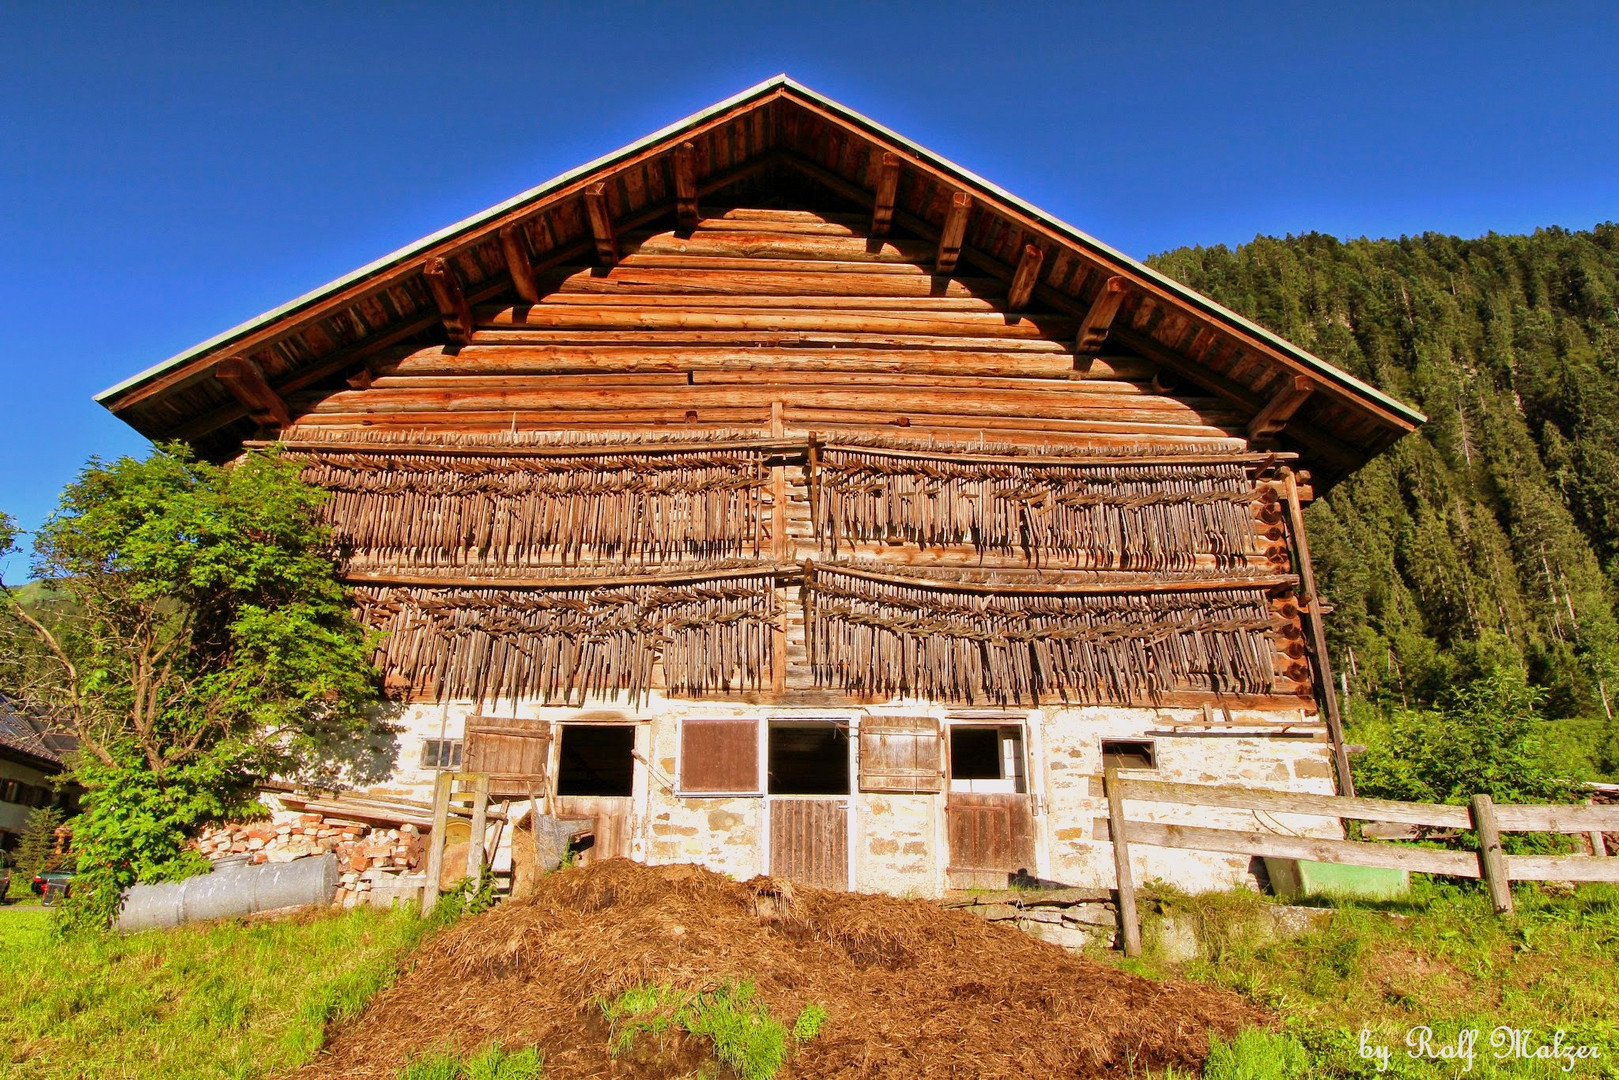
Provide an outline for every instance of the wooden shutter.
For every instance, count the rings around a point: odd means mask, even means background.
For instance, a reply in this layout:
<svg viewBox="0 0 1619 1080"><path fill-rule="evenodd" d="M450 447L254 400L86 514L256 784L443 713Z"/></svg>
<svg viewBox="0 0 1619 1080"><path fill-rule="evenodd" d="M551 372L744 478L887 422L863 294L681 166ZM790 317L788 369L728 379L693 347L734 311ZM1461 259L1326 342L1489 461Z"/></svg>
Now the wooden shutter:
<svg viewBox="0 0 1619 1080"><path fill-rule="evenodd" d="M942 739L938 721L930 717L884 717L865 718L860 725L860 766L859 789L864 792L916 793L936 793L942 791Z"/></svg>
<svg viewBox="0 0 1619 1080"><path fill-rule="evenodd" d="M683 793L756 793L761 790L759 770L759 721L749 718L687 719L682 722L680 784Z"/></svg>
<svg viewBox="0 0 1619 1080"><path fill-rule="evenodd" d="M462 768L464 772L490 774L492 794L524 797L545 786L552 738L552 726L548 721L486 717L469 718L466 729Z"/></svg>

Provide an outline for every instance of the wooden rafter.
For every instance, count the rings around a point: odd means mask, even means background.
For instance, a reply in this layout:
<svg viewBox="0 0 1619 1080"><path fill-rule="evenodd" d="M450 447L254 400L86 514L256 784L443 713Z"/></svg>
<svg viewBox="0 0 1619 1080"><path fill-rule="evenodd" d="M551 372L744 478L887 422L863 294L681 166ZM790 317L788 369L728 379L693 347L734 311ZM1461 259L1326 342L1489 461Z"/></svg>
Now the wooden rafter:
<svg viewBox="0 0 1619 1080"><path fill-rule="evenodd" d="M1270 438L1282 431L1293 416L1314 391L1315 387L1314 381L1304 376L1293 376L1260 410L1250 422L1247 433L1250 440L1261 440Z"/></svg>
<svg viewBox="0 0 1619 1080"><path fill-rule="evenodd" d="M219 362L214 371L215 376L242 405L254 421L262 426L285 428L291 424L291 417L286 403L271 387L258 364L249 358L232 357Z"/></svg>
<svg viewBox="0 0 1619 1080"><path fill-rule="evenodd" d="M529 304L538 303L540 298L532 264L522 233L522 227L514 223L502 227L499 232L500 243L515 290L520 298Z"/></svg>
<svg viewBox="0 0 1619 1080"><path fill-rule="evenodd" d="M677 225L680 230L688 232L696 229L700 219L695 169L695 145L690 142L683 142L675 147L671 157L674 186L676 197Z"/></svg>
<svg viewBox="0 0 1619 1080"><path fill-rule="evenodd" d="M459 278L444 258L436 257L428 260L422 269L452 346L463 347L470 342L473 329L473 321L470 306Z"/></svg>
<svg viewBox="0 0 1619 1080"><path fill-rule="evenodd" d="M1020 311L1027 307L1033 295L1044 259L1044 250L1033 244L1025 244L1010 284L1007 305L1009 311Z"/></svg>
<svg viewBox="0 0 1619 1080"><path fill-rule="evenodd" d="M964 192L954 192L940 234L938 253L936 258L935 271L941 274L954 273L960 254L972 202L971 196Z"/></svg>
<svg viewBox="0 0 1619 1080"><path fill-rule="evenodd" d="M875 236L887 236L892 228L900 168L899 158L895 153L883 153L878 170L870 235Z"/></svg>
<svg viewBox="0 0 1619 1080"><path fill-rule="evenodd" d="M1114 276L1107 279L1081 322L1076 341L1076 353L1093 355L1100 352L1116 315L1125 298L1128 282L1123 276Z"/></svg>
<svg viewBox="0 0 1619 1080"><path fill-rule="evenodd" d="M607 266L615 266L620 258L617 237L608 203L605 183L596 183L585 190L584 196L598 261Z"/></svg>

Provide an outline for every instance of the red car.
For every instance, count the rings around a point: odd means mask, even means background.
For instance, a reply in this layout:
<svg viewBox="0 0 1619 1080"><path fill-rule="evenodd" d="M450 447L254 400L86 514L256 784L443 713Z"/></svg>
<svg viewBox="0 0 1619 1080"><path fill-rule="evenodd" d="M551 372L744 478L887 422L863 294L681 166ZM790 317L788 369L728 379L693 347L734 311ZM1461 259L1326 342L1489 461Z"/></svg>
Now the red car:
<svg viewBox="0 0 1619 1080"><path fill-rule="evenodd" d="M31 887L34 894L41 897L41 901L44 906L51 906L70 895L72 873L67 871L46 871L32 878Z"/></svg>

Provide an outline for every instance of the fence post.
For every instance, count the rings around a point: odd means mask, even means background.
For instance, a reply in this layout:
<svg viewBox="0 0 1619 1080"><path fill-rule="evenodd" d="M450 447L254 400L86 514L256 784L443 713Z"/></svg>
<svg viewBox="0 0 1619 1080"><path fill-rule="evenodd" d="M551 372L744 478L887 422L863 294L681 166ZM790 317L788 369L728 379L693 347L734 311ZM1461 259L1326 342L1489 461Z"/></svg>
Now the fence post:
<svg viewBox="0 0 1619 1080"><path fill-rule="evenodd" d="M1109 824L1114 856L1118 897L1117 909L1124 954L1128 957L1140 956L1141 950L1140 926L1137 914L1134 889L1126 836L1122 794L1116 765L1108 764L1104 772L1104 788L1108 800Z"/></svg>
<svg viewBox="0 0 1619 1080"><path fill-rule="evenodd" d="M1479 839L1479 857L1481 873L1487 886L1495 914L1512 914L1513 904L1501 843L1498 822L1494 804L1490 796L1480 793L1472 797L1470 807L1472 823Z"/></svg>
<svg viewBox="0 0 1619 1080"><path fill-rule="evenodd" d="M473 777L473 799L471 815L471 831L467 864L467 875L472 881L475 890L481 882L485 858L485 837L487 822L487 807L491 784L490 777L486 772Z"/></svg>
<svg viewBox="0 0 1619 1080"><path fill-rule="evenodd" d="M421 912L425 915L432 911L438 900L445 851L450 799L455 775L447 770L438 773L435 779L431 831L429 839L428 857Z"/></svg>

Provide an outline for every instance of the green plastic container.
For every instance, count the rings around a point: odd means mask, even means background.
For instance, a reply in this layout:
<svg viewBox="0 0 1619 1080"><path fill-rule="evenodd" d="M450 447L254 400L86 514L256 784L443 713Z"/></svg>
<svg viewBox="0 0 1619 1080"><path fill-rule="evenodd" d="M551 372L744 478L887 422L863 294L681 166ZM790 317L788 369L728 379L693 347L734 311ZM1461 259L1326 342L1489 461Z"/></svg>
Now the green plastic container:
<svg viewBox="0 0 1619 1080"><path fill-rule="evenodd" d="M1409 872L1403 870L1273 858L1264 859L1274 894L1285 899L1296 900L1308 896L1321 896L1379 900L1398 899L1408 895L1410 887Z"/></svg>

